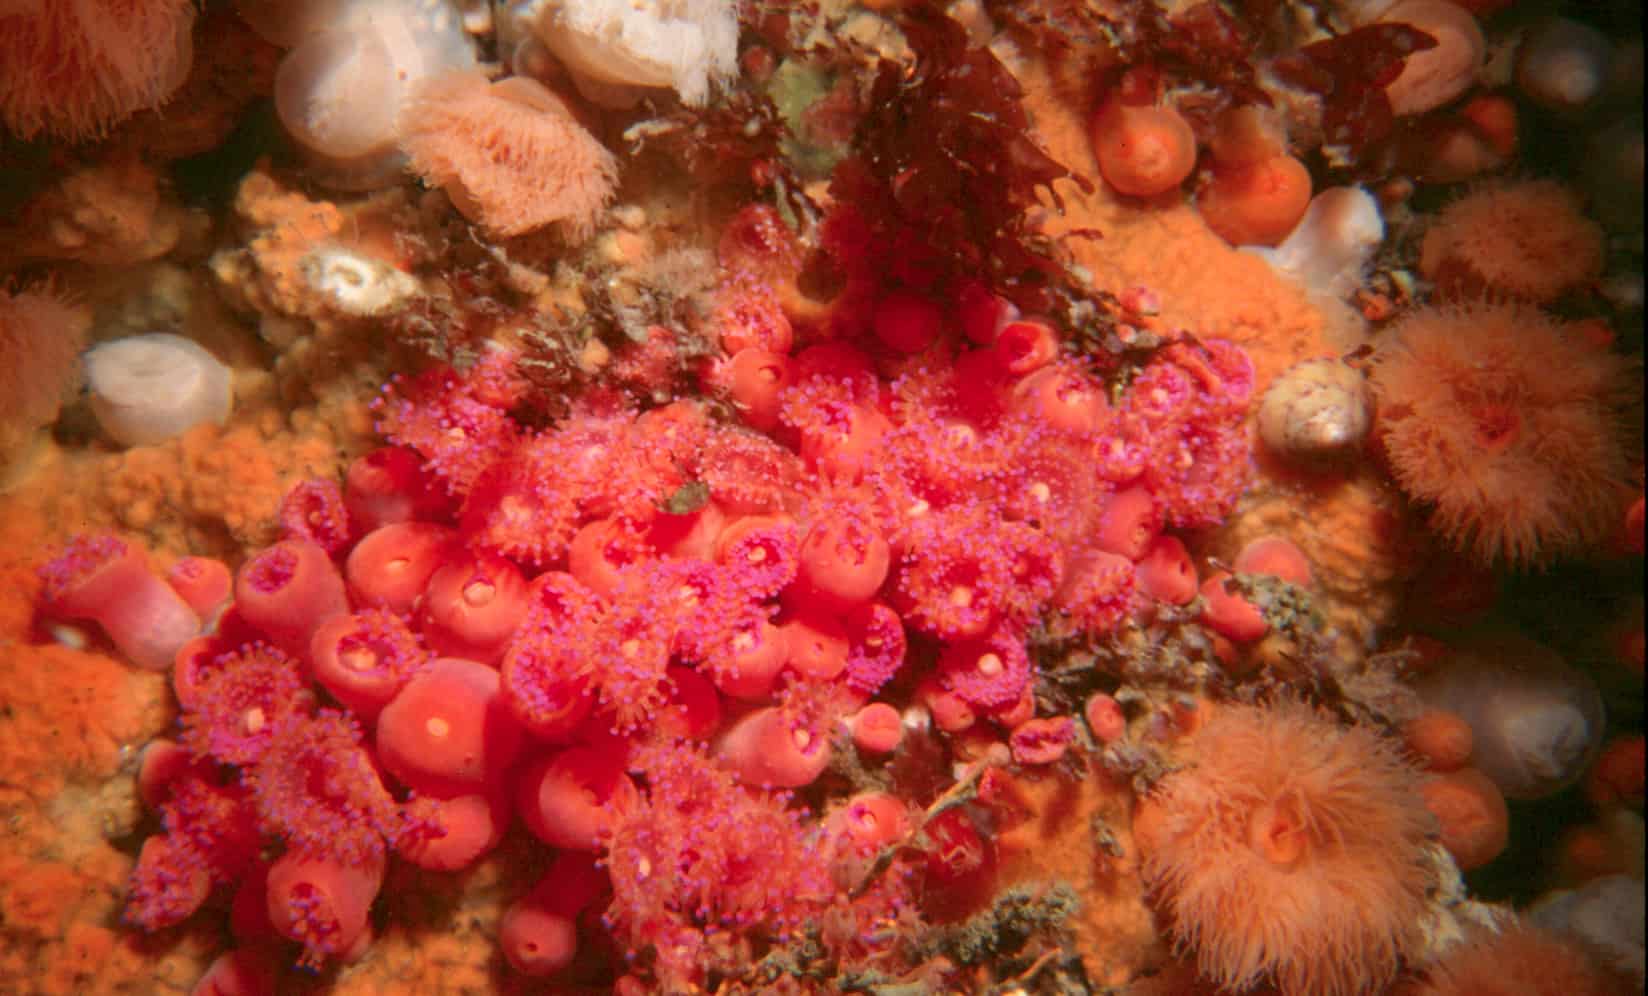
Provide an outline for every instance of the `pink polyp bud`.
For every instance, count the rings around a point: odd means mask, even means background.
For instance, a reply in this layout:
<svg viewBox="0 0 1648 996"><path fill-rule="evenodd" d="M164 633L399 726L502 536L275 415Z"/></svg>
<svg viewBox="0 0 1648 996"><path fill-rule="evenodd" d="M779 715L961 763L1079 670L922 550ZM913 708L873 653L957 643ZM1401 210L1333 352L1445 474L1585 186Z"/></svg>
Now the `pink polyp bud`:
<svg viewBox="0 0 1648 996"><path fill-rule="evenodd" d="M1035 689L1028 685L1018 694L1018 698L1008 704L992 707L989 712L990 719L998 726L1009 730L1030 719L1035 719Z"/></svg>
<svg viewBox="0 0 1648 996"><path fill-rule="evenodd" d="M830 816L825 830L828 835L865 852L872 852L884 846L903 840L913 829L907 805L890 793L878 791L869 791L856 794Z"/></svg>
<svg viewBox="0 0 1648 996"><path fill-rule="evenodd" d="M574 747L542 759L528 767L517 782L517 808L530 831L547 844L572 850L595 851L617 818L639 803L637 788L624 769L624 759L619 751L592 747Z"/></svg>
<svg viewBox="0 0 1648 996"><path fill-rule="evenodd" d="M706 390L718 390L728 396L746 424L763 431L771 430L777 424L782 394L793 383L792 364L788 355L754 347L745 347L725 360L709 366L703 376Z"/></svg>
<svg viewBox="0 0 1648 996"><path fill-rule="evenodd" d="M728 355L752 348L783 354L788 353L794 344L794 331L775 294L760 284L737 281L724 284L720 302L710 318L717 327L722 348Z"/></svg>
<svg viewBox="0 0 1648 996"><path fill-rule="evenodd" d="M610 516L587 523L574 534L568 549L568 572L580 582L594 591L609 596L616 592L623 569L650 554L643 537L639 536L619 517Z"/></svg>
<svg viewBox="0 0 1648 996"><path fill-rule="evenodd" d="M1109 407L1103 393L1102 385L1086 373L1061 364L1040 368L1017 383L1013 390L1014 407L1018 410L1037 415L1048 425L1057 430L1079 435L1090 433L1102 427L1109 420Z"/></svg>
<svg viewBox="0 0 1648 996"><path fill-rule="evenodd" d="M784 623L779 628L787 650L786 666L804 678L817 681L832 681L846 669L849 650L849 642L846 630L833 614L815 611L804 611Z"/></svg>
<svg viewBox="0 0 1648 996"><path fill-rule="evenodd" d="M1153 598L1171 604L1184 605L1196 596L1198 577L1192 558L1181 540L1176 537L1162 535L1153 540L1136 566L1135 575L1140 589Z"/></svg>
<svg viewBox="0 0 1648 996"><path fill-rule="evenodd" d="M753 596L764 598L778 593L795 579L799 571L798 535L793 523L786 517L760 516L745 516L724 527L716 541L713 560L741 576L741 583L749 586Z"/></svg>
<svg viewBox="0 0 1648 996"><path fill-rule="evenodd" d="M521 974L534 977L548 976L560 971L572 963L577 951L577 925L573 918L550 911L529 895L507 907L499 927L499 944L510 965Z"/></svg>
<svg viewBox="0 0 1648 996"><path fill-rule="evenodd" d="M266 750L281 716L304 707L312 697L298 664L279 650L261 642L245 645L213 661L183 717L183 743L196 753L230 764L249 765L256 762Z"/></svg>
<svg viewBox="0 0 1648 996"><path fill-rule="evenodd" d="M803 428L800 435L800 454L806 463L824 475L845 480L856 480L868 470L877 458L883 439L891 427L889 420L878 410L858 404L844 404L834 407L828 418L816 425Z"/></svg>
<svg viewBox="0 0 1648 996"><path fill-rule="evenodd" d="M809 594L833 608L849 608L869 601L886 579L890 564L890 547L884 537L868 522L859 516L839 515L820 516L808 531L799 548L799 578Z"/></svg>
<svg viewBox="0 0 1648 996"><path fill-rule="evenodd" d="M1200 589L1203 600L1202 621L1218 633L1239 644L1257 641L1268 632L1269 626L1256 606L1239 593L1227 590L1227 583L1232 577L1228 572L1218 571L1207 579Z"/></svg>
<svg viewBox="0 0 1648 996"><path fill-rule="evenodd" d="M380 608L403 615L409 614L434 574L457 549L455 532L446 527L424 522L401 522L383 526L370 532L355 545L344 564L348 588L356 602L363 607Z"/></svg>
<svg viewBox="0 0 1648 996"><path fill-rule="evenodd" d="M1058 333L1045 322L1033 320L1021 320L1008 323L1000 329L994 347L998 362L1010 373L1016 376L1027 375L1047 365L1057 358L1059 347Z"/></svg>
<svg viewBox="0 0 1648 996"><path fill-rule="evenodd" d="M907 639L900 616L892 608L880 603L870 603L851 612L843 620L852 644L847 663L847 684L859 693L870 694L878 690L897 673L903 663L907 648Z"/></svg>
<svg viewBox="0 0 1648 996"><path fill-rule="evenodd" d="M244 640L225 640L221 633L197 636L186 642L175 655L171 675L172 688L179 704L186 709L198 707L204 686L221 671L220 661L246 644L257 642L257 633L247 633ZM232 607L219 622L227 621L233 626L244 627Z"/></svg>
<svg viewBox="0 0 1648 996"><path fill-rule="evenodd" d="M764 707L745 715L730 728L717 745L716 754L745 784L795 789L810 784L825 770L831 755L828 737L822 732L795 721L777 707Z"/></svg>
<svg viewBox="0 0 1648 996"><path fill-rule="evenodd" d="M969 279L961 282L956 289L956 312L964 335L971 341L980 345L988 346L994 344L998 331L1017 316L1017 309L1006 299L993 293L981 282Z"/></svg>
<svg viewBox="0 0 1648 996"><path fill-rule="evenodd" d="M200 618L209 620L228 601L232 593L233 575L226 564L215 558L191 556L179 559L167 573L166 580Z"/></svg>
<svg viewBox="0 0 1648 996"><path fill-rule="evenodd" d="M427 830L409 833L406 840L397 842L397 853L420 868L439 871L454 871L467 867L498 845L507 829L511 813L509 794L500 790L490 790L485 793L459 796L442 800L420 795L404 806L408 819L428 824Z"/></svg>
<svg viewBox="0 0 1648 996"><path fill-rule="evenodd" d="M435 652L496 665L528 608L527 582L516 565L497 555L469 554L436 570L425 590L421 613L424 634Z"/></svg>
<svg viewBox="0 0 1648 996"><path fill-rule="evenodd" d="M944 687L954 692L974 707L985 709L1009 708L1016 703L1031 681L1033 670L1022 639L1010 632L1000 631L984 639L955 641L946 646L939 656L937 675Z"/></svg>
<svg viewBox="0 0 1648 996"><path fill-rule="evenodd" d="M1076 736L1074 725L1070 717L1028 719L1013 729L1010 738L1010 745L1014 759L1021 764L1041 765L1053 763L1061 759Z"/></svg>
<svg viewBox="0 0 1648 996"><path fill-rule="evenodd" d="M713 683L698 671L678 665L671 665L668 670L670 689L669 703L654 717L653 728L664 735L689 739L705 739L720 727L722 712L720 698Z"/></svg>
<svg viewBox="0 0 1648 996"><path fill-rule="evenodd" d="M312 479L295 484L283 498L279 513L283 538L308 540L322 547L330 555L337 555L349 544L352 533L341 490L335 481L328 479Z"/></svg>
<svg viewBox="0 0 1648 996"><path fill-rule="evenodd" d="M392 523L439 517L450 510L451 501L434 476L425 468L423 459L413 449L398 446L379 448L355 460L347 471L343 496L350 523L358 535Z"/></svg>
<svg viewBox="0 0 1648 996"><path fill-rule="evenodd" d="M903 730L902 721L897 709L887 703L877 702L865 706L849 720L850 729L855 746L863 754L885 754L897 749L902 740Z"/></svg>
<svg viewBox="0 0 1648 996"><path fill-rule="evenodd" d="M1001 727L1010 730L1035 717L1036 705L1033 687L1027 684L1014 701L988 708L987 712L991 719Z"/></svg>
<svg viewBox="0 0 1648 996"><path fill-rule="evenodd" d="M1102 744L1111 744L1126 734L1126 719L1121 706L1113 696L1100 692L1089 697L1084 708L1084 716L1095 739Z"/></svg>
<svg viewBox="0 0 1648 996"><path fill-rule="evenodd" d="M408 683L383 710L375 727L378 756L386 771L416 791L444 798L475 793L490 784L497 784L520 750L521 731L502 697L498 671L473 661L445 657L434 661Z"/></svg>
<svg viewBox="0 0 1648 996"><path fill-rule="evenodd" d="M175 925L193 915L209 898L212 883L209 871L199 854L168 833L150 836L144 843L131 876L127 920L146 930L156 930Z"/></svg>
<svg viewBox="0 0 1648 996"><path fill-rule="evenodd" d="M236 606L243 617L283 650L300 657L308 652L311 634L322 621L350 610L342 577L324 549L309 541L285 540L257 553L242 566L235 582Z"/></svg>
<svg viewBox="0 0 1648 996"><path fill-rule="evenodd" d="M267 951L254 948L238 948L221 954L210 966L191 991L191 996L272 996L275 992L275 964Z"/></svg>
<svg viewBox="0 0 1648 996"><path fill-rule="evenodd" d="M960 733L972 727L977 722L977 715L972 706L960 696L942 686L936 677L930 675L919 684L916 693L918 700L927 708L935 726L947 733Z"/></svg>
<svg viewBox="0 0 1648 996"><path fill-rule="evenodd" d="M1140 560L1161 528L1161 520L1151 493L1143 487L1130 487L1111 496L1104 506L1093 542L1100 550L1120 555L1134 561Z"/></svg>
<svg viewBox="0 0 1648 996"><path fill-rule="evenodd" d="M1312 572L1310 562L1294 543L1282 537L1266 536L1251 541L1239 552L1234 562L1234 570L1238 573L1274 576L1283 581L1302 587L1310 587L1312 580Z"/></svg>
<svg viewBox="0 0 1648 996"><path fill-rule="evenodd" d="M568 966L576 953L577 938L576 919L606 886L605 876L588 855L566 851L557 857L547 873L531 890L508 907L499 926L499 943L507 960L521 974L537 977L552 974Z"/></svg>
<svg viewBox="0 0 1648 996"><path fill-rule="evenodd" d="M368 913L380 887L384 869L381 860L360 866L292 851L277 859L268 871L266 899L269 918L275 930L284 937L304 944L306 957L312 961L347 953L367 929Z"/></svg>
<svg viewBox="0 0 1648 996"><path fill-rule="evenodd" d="M40 606L43 615L64 620L85 619L98 622L111 641L133 664L146 670L163 671L170 667L178 650L200 631L200 618L175 590L151 572L141 549L111 535L75 537L60 556L39 569L43 584Z"/></svg>
<svg viewBox="0 0 1648 996"><path fill-rule="evenodd" d="M728 642L729 652L724 663L712 670L711 676L717 688L728 697L749 701L764 700L771 694L789 654L788 642L780 628L765 619L757 619L738 628Z"/></svg>
<svg viewBox="0 0 1648 996"><path fill-rule="evenodd" d="M570 740L593 708L595 701L590 678L572 652L544 633L534 632L514 640L500 665L501 686L505 700L513 716L528 733L546 742L558 743Z"/></svg>
<svg viewBox="0 0 1648 996"><path fill-rule="evenodd" d="M191 752L174 741L166 738L156 738L145 745L141 756L137 783L140 798L148 810L155 810L169 797L172 784L190 769L195 760Z"/></svg>
<svg viewBox="0 0 1648 996"><path fill-rule="evenodd" d="M649 525L645 539L646 545L664 556L677 559L709 560L713 557L716 538L722 531L726 520L725 514L715 502L711 501L693 511L682 514L673 514L659 511Z"/></svg>
<svg viewBox="0 0 1648 996"><path fill-rule="evenodd" d="M309 659L312 676L339 701L364 720L371 720L395 697L430 656L401 618L389 612L369 611L333 617L319 625L312 636Z"/></svg>

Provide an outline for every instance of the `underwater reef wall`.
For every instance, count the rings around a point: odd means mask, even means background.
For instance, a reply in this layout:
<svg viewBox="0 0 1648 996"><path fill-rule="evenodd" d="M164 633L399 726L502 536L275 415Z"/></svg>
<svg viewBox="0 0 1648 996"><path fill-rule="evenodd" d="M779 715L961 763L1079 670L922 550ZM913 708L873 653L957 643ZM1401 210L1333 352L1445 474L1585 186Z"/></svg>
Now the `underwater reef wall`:
<svg viewBox="0 0 1648 996"><path fill-rule="evenodd" d="M1641 11L1518 0L1245 3L1059 0L786 4L716 0L0 1L0 980L13 993L916 993L1602 996L1644 987Z"/></svg>

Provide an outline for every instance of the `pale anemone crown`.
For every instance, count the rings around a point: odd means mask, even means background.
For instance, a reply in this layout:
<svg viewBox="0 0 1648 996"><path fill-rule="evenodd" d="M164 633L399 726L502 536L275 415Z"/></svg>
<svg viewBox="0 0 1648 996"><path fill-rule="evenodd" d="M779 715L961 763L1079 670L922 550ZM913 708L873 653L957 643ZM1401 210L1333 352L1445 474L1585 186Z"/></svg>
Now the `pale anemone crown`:
<svg viewBox="0 0 1648 996"><path fill-rule="evenodd" d="M127 446L151 445L169 440L204 422L224 423L233 407L230 370L196 342L176 335L157 333L112 340L93 348L84 357L91 407L102 429L114 441Z"/></svg>
<svg viewBox="0 0 1648 996"><path fill-rule="evenodd" d="M1242 250L1265 258L1275 270L1316 295L1330 299L1343 298L1361 284L1368 263L1384 240L1385 232L1381 213L1376 199L1361 186L1332 187L1314 195L1302 219L1276 248L1246 247Z"/></svg>
<svg viewBox="0 0 1648 996"><path fill-rule="evenodd" d="M613 106L632 103L637 90L674 88L685 103L697 106L707 102L711 82L736 76L738 26L736 5L725 0L659 0L645 4L624 0L518 0L507 14L523 35L543 45L566 66L587 98Z"/></svg>
<svg viewBox="0 0 1648 996"><path fill-rule="evenodd" d="M1436 43L1434 47L1417 51L1407 56L1401 73L1384 88L1392 110L1398 116L1418 115L1444 105L1460 96L1473 86L1484 64L1487 47L1486 40L1473 15L1461 5L1445 0L1401 0L1378 16L1381 22L1407 24L1429 35Z"/></svg>
<svg viewBox="0 0 1648 996"><path fill-rule="evenodd" d="M1500 633L1476 639L1419 684L1420 695L1429 705L1458 713L1473 728L1473 763L1493 780L1507 798L1524 800L1548 797L1578 779L1598 753L1605 730L1603 701L1596 686L1587 675L1566 663L1554 650L1514 633Z"/></svg>
<svg viewBox="0 0 1648 996"><path fill-rule="evenodd" d="M397 117L415 84L447 70L473 68L475 55L457 10L440 0L309 0L292 13L290 21L266 25L268 4L242 3L242 13L256 28L268 29L272 40L294 45L277 70L274 101L282 123L306 155L313 172L324 184L341 189L369 189L397 179L404 160L398 147Z"/></svg>

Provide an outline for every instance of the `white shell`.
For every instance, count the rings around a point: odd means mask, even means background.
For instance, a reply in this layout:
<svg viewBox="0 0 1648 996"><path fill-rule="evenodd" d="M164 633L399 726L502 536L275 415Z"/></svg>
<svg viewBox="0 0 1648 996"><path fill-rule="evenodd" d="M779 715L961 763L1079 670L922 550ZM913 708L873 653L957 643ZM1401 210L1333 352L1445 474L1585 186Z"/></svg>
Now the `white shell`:
<svg viewBox="0 0 1648 996"><path fill-rule="evenodd" d="M475 67L474 49L454 8L434 0L348 0L330 20L308 24L277 70L274 97L278 117L303 153L313 179L334 189L365 190L396 182L405 160L398 146L397 118L416 83L447 70Z"/></svg>
<svg viewBox="0 0 1648 996"><path fill-rule="evenodd" d="M1277 377L1263 396L1256 420L1261 441L1274 453L1297 463L1326 463L1354 455L1361 447L1371 427L1371 402L1363 374L1337 359L1319 359L1300 362Z"/></svg>
<svg viewBox="0 0 1648 996"><path fill-rule="evenodd" d="M401 308L418 290L417 280L383 261L333 245L326 245L312 251L300 261L300 270L308 286L340 312L357 317L380 315Z"/></svg>

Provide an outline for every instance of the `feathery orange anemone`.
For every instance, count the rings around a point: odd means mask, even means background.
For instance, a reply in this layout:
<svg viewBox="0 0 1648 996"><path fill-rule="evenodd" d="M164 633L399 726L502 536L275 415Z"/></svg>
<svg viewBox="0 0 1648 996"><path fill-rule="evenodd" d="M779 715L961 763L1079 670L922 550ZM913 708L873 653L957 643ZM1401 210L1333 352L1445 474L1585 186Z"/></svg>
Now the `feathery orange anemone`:
<svg viewBox="0 0 1648 996"><path fill-rule="evenodd" d="M63 396L73 373L91 316L66 301L48 286L18 290L0 285L0 467L5 463L31 431L55 419Z"/></svg>
<svg viewBox="0 0 1648 996"><path fill-rule="evenodd" d="M1139 807L1133 824L1145 878L1169 918L1174 939L1207 979L1242 992L1268 980L1285 996L1341 996L1378 991L1393 978L1403 957L1415 950L1430 877L1423 852L1430 823L1419 794L1419 774L1402 759L1399 746L1364 727L1344 727L1303 703L1284 701L1271 706L1221 707L1195 737L1191 764L1164 777Z"/></svg>
<svg viewBox="0 0 1648 996"><path fill-rule="evenodd" d="M192 32L197 6L187 0L80 0L0 5L0 122L21 138L30 139L43 132L52 137L74 141L96 137L135 112L163 104L186 78L193 57Z"/></svg>
<svg viewBox="0 0 1648 996"><path fill-rule="evenodd" d="M1629 362L1592 346L1531 306L1514 303L1480 302L1415 311L1389 331L1369 373L1378 406L1379 430L1396 480L1411 497L1432 507L1431 527L1456 547L1485 563L1536 564L1598 543L1610 534L1629 474L1625 415Z"/></svg>
<svg viewBox="0 0 1648 996"><path fill-rule="evenodd" d="M453 71L433 78L417 87L398 121L402 146L417 174L445 188L460 213L498 235L515 236L559 221L578 239L587 235L612 195L618 167L610 153L578 123L564 103L540 83L525 77L513 77L492 83L479 71Z"/></svg>
<svg viewBox="0 0 1648 996"><path fill-rule="evenodd" d="M1604 237L1601 227L1582 213L1578 198L1567 188L1554 180L1525 180L1485 184L1447 206L1434 221L1422 243L1420 269L1446 297L1457 298L1486 293L1507 295L1536 303L1547 303L1599 276L1603 269Z"/></svg>

